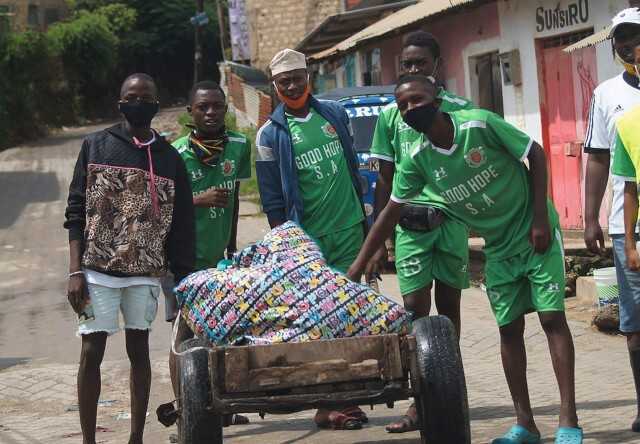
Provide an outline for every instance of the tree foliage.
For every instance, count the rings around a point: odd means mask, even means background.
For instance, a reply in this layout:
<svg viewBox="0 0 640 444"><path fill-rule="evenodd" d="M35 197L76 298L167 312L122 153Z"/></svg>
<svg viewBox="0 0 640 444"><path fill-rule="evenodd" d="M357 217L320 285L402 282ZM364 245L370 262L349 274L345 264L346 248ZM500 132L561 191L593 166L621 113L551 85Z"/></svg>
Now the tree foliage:
<svg viewBox="0 0 640 444"><path fill-rule="evenodd" d="M133 30L136 24L136 20L138 13L136 10L120 3L112 3L95 9L96 14L105 18L106 20L106 24L111 32L119 39L119 43L122 43L122 37ZM82 14L82 9L78 12Z"/></svg>
<svg viewBox="0 0 640 444"><path fill-rule="evenodd" d="M45 35L36 32L29 31L19 34L10 34L2 39L0 43L0 107L0 143L8 139L33 137L41 132L37 126L31 123L48 119L51 111L61 117L59 110L46 109L42 106L48 99L54 91L55 84L51 80L52 76L60 73L59 66L51 56L50 49Z"/></svg>
<svg viewBox="0 0 640 444"><path fill-rule="evenodd" d="M157 79L160 88L168 97L183 96L190 86L193 78L194 28L189 19L196 14L196 0L127 0L126 7L136 13L135 22L128 33L118 33L121 37L120 47L121 61L119 68L119 75L140 71L146 72ZM219 78L216 64L222 57L219 42L218 23L214 0L206 0L205 10L211 22L202 28L202 39L204 56L204 69L205 77L215 80ZM72 3L76 11L100 12L121 4L113 0L76 0Z"/></svg>
<svg viewBox="0 0 640 444"><path fill-rule="evenodd" d="M108 19L99 13L91 13L83 11L75 16L73 20L56 24L50 28L47 33L53 54L61 60L64 71L65 82L72 97L79 97L81 108L74 111L84 114L92 114L95 105L99 105L101 97L110 90L118 62L118 50L119 40L112 31Z"/></svg>
<svg viewBox="0 0 640 444"><path fill-rule="evenodd" d="M113 113L119 85L126 76L134 72L146 72L156 79L165 103L175 97L184 97L191 84L193 77L194 30L189 20L195 13L195 0L68 0L72 15L67 20L55 24L45 33L30 31L0 35L0 142L0 146L34 136L45 126L74 123L79 117L93 117ZM218 79L216 63L221 58L214 1L206 1L206 11L212 21L202 29L205 73L206 78Z"/></svg>

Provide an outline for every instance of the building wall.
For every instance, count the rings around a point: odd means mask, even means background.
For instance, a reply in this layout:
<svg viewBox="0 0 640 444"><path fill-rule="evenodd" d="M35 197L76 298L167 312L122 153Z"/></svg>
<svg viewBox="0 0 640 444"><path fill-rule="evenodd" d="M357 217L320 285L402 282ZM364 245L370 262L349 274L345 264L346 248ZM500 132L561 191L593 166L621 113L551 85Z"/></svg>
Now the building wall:
<svg viewBox="0 0 640 444"><path fill-rule="evenodd" d="M236 122L239 127L250 127L259 128L268 120L272 110L272 100L270 96L248 84L239 76L231 71L231 69L222 62L219 66L220 75L221 79L220 83L227 96L227 102L229 106L229 112L233 114L236 118Z"/></svg>
<svg viewBox="0 0 640 444"><path fill-rule="evenodd" d="M579 31L592 29L597 31L609 25L612 17L622 9L629 7L628 0L546 0L520 0L509 2L500 2L499 7L500 22L502 27L501 52L519 49L522 68L523 81L521 86L503 86L505 118L523 129L538 141L543 143L544 137L543 117L541 113L541 90L544 86L539 74L539 66L541 62L536 51L536 40ZM588 20L563 26L542 26L536 19L540 8L550 9L558 6L562 11L571 4L577 4L583 7L588 6ZM617 75L622 71L622 67L613 61L610 44L606 42L595 47L596 66L596 79L592 79L595 85ZM580 196L582 209L585 199L584 180L587 156L581 156L581 189L571 192ZM607 215L609 211L611 199L611 189L606 192L600 216L601 226L607 226ZM583 139L587 119L577 111L576 132L579 139ZM577 108L584 99L584 92L575 91L580 81L574 69L574 93ZM582 57L579 50L573 57Z"/></svg>
<svg viewBox="0 0 640 444"><path fill-rule="evenodd" d="M444 64L440 67L439 76L450 91L477 101L479 90L475 68L476 57L491 53L505 54L515 50L519 52L522 80L519 85L507 85L502 77L502 100L505 119L529 134L547 149L550 167L550 190L559 208L564 208L563 227L580 228L583 222L582 208L585 200L584 179L588 157L581 154L580 143L584 138L588 116L588 104L594 88L597 84L619 74L623 68L612 60L611 45L607 42L572 53L569 80L573 85L573 94L568 90L561 107L570 114L559 118L546 114L546 106L555 106L545 102L545 84L541 74L543 70L542 42L550 38L559 39L558 46L568 45L567 35L601 30L609 25L612 17L621 10L640 1L615 0L499 0L481 6L465 8L460 12L418 22L418 27L434 34L440 42ZM357 85L362 85L363 55L377 46L381 51L382 84L392 84L396 78L402 37L417 27L359 48L356 52ZM601 226L606 227L611 197L610 189L605 196L600 215ZM557 87L561 78L559 73L558 83L552 78L547 79L550 87ZM550 134L549 117L553 122L554 133ZM558 54L558 50L545 50L547 54ZM549 14L550 20L545 20L545 13ZM559 62L567 59L563 55Z"/></svg>
<svg viewBox="0 0 640 444"><path fill-rule="evenodd" d="M402 36L397 36L380 42L379 46L381 50L382 68L382 84L387 85L394 84L396 81L399 74L399 61L402 48Z"/></svg>
<svg viewBox="0 0 640 444"><path fill-rule="evenodd" d="M307 33L311 31L327 17L340 12L343 0L248 0L246 5L250 31L251 61L252 66L262 69L266 69L269 62L276 53L282 49L295 47Z"/></svg>
<svg viewBox="0 0 640 444"><path fill-rule="evenodd" d="M479 55L496 49L493 44L500 35L500 26L498 18L497 3L490 3L471 9L462 11L454 15L444 17L436 22L422 26L422 29L431 33L437 37L441 47L441 54L444 65L440 67L439 74L449 90L461 96L470 96L470 89L467 84L466 79L470 76L466 75L465 66L471 51Z"/></svg>
<svg viewBox="0 0 640 444"><path fill-rule="evenodd" d="M63 19L68 13L68 8L66 0L0 0L0 6L8 6L11 13L15 14L10 19L12 29L19 31L31 28L41 30L45 30L48 24L47 21L47 10L56 10L58 15L59 19ZM29 9L30 6L37 6L38 26L30 26L28 19Z"/></svg>
<svg viewBox="0 0 640 444"><path fill-rule="evenodd" d="M529 133L537 140L542 140L542 126L540 116L540 100L538 70L538 60L536 56L535 41L539 39L592 28L597 31L609 25L611 19L616 13L629 5L628 0L556 0L519 0L507 2L499 2L499 13L501 30L500 53L519 48L523 79L522 86L503 86L505 118ZM580 1L587 2L590 16L586 22L549 30L537 31L536 11L539 7L552 8L559 4L560 8L565 9L568 5ZM621 67L612 61L610 45L602 44L596 47L598 83L621 72Z"/></svg>
<svg viewBox="0 0 640 444"><path fill-rule="evenodd" d="M522 79L520 86L502 85L502 96L505 119L528 133L539 143L548 142L544 136L544 117L541 113L541 93L544 89L543 81L539 76L542 63L536 48L541 39L561 36L571 33L593 30L597 31L609 25L611 18L619 11L629 6L629 0L511 0L496 2L443 17L432 23L423 22L422 29L433 33L440 42L444 64L440 70L440 77L450 91L476 100L478 86L472 83L475 66L470 58L492 52L505 53L515 50L519 51ZM595 70L586 83L579 75L577 65L583 58L591 60L594 49L575 52L572 57L573 63L574 104L576 111L576 141L583 140L587 122L588 102L595 85L620 73L622 68L612 61L610 44L598 44L595 51ZM579 199L584 209L584 179L587 156L578 155L578 184L575 188L568 172L566 177L554 176L555 180L566 183L564 198ZM542 23L544 11L570 10L583 12L580 20L560 20L556 22ZM606 195L601 214L601 222L604 227L611 197L610 192ZM388 58L384 62L390 66L395 62ZM388 39L389 44L395 39Z"/></svg>
<svg viewBox="0 0 640 444"><path fill-rule="evenodd" d="M622 67L613 61L609 42L571 53L570 74L560 83L560 69L566 75L566 66L559 68L557 84L554 77L546 79L550 87L572 83L574 91L567 91L561 109L568 115L551 116L554 125L554 134L549 134L548 116L544 107L553 105L545 103L545 84L541 74L543 69L542 42L549 38L558 39L553 49L544 51L560 63L566 62L566 56L558 56L561 47L569 44L567 36L600 30L609 25L612 17L621 10L640 1L618 0L500 0L483 5L466 8L456 13L418 22L418 27L434 34L440 42L444 64L440 67L439 76L450 91L477 101L479 89L475 67L476 57L490 53L505 54L515 50L519 52L522 81L517 85L506 84L502 77L502 100L505 119L529 134L546 148L550 162L551 190L558 205L564 206L563 227L581 228L585 196L584 183L587 157L581 154L580 144L584 137L587 123L589 100L596 85L621 73ZM391 36L361 47L355 52L357 85L362 85L363 55L375 48L381 48L382 85L395 82L403 35L419 28L413 27L398 35ZM601 226L607 226L606 217L610 206L611 194L608 190L600 215ZM545 21L545 12L550 19Z"/></svg>
<svg viewBox="0 0 640 444"><path fill-rule="evenodd" d="M394 84L399 74L399 60L404 36L415 30L421 29L431 33L438 39L441 47L441 54L444 62L439 71L439 77L451 91L464 96L468 94L465 82L465 71L464 67L465 51L470 46L486 40L491 42L499 38L500 32L497 7L495 2L450 16L446 16L436 22L421 25L421 26L409 29L401 35L393 36L363 47L358 50L359 60L365 52L377 47L381 49L382 71L382 85ZM362 85L362 78L358 77L358 85Z"/></svg>
<svg viewBox="0 0 640 444"><path fill-rule="evenodd" d="M536 40L589 29L599 30L610 24L611 18L619 11L629 6L629 0L511 0L491 3L444 17L431 23L424 23L419 28L434 34L440 43L444 63L439 72L448 89L460 95L470 97L472 93L469 58L495 51L502 53L517 49L520 54L522 81L520 86L503 85L504 118L530 134L537 140L542 140L542 126L540 116L540 100L538 70L539 61L536 56ZM589 11L587 22L537 31L536 10L540 7L547 9L559 6L561 10L580 1L587 3ZM393 83L397 75L397 58L401 50L402 36L394 36L358 49L359 55L375 47L381 47L383 84ZM612 61L610 45L605 43L596 46L597 68L597 81L601 82L620 73L622 68ZM362 84L359 76L358 85Z"/></svg>

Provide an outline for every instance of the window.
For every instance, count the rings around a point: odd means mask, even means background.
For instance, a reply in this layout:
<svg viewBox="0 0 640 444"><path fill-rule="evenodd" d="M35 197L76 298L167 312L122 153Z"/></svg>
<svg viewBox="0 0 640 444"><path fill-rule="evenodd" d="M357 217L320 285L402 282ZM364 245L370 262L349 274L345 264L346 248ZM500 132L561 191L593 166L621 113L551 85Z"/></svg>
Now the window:
<svg viewBox="0 0 640 444"><path fill-rule="evenodd" d="M363 86L380 85L382 80L381 71L381 50L378 48L364 52L363 69Z"/></svg>
<svg viewBox="0 0 640 444"><path fill-rule="evenodd" d="M350 121L354 135L354 149L358 152L368 152L370 151L374 133L378 117L377 115L373 116L365 116L352 118Z"/></svg>
<svg viewBox="0 0 640 444"><path fill-rule="evenodd" d="M29 5L28 8L28 13L27 22L30 27L38 27L40 23L39 16L39 9L37 5Z"/></svg>
<svg viewBox="0 0 640 444"><path fill-rule="evenodd" d="M356 59L354 54L350 54L346 56L344 63L344 87L351 87L356 86Z"/></svg>

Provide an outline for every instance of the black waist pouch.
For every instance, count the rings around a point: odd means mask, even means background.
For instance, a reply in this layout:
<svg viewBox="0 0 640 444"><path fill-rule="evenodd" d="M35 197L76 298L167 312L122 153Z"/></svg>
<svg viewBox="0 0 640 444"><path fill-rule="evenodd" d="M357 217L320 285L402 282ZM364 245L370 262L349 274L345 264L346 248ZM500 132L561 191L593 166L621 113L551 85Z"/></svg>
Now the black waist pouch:
<svg viewBox="0 0 640 444"><path fill-rule="evenodd" d="M431 231L438 227L445 221L446 217L445 213L441 210L431 206L411 204L405 204L399 223L402 228L409 230L426 232Z"/></svg>

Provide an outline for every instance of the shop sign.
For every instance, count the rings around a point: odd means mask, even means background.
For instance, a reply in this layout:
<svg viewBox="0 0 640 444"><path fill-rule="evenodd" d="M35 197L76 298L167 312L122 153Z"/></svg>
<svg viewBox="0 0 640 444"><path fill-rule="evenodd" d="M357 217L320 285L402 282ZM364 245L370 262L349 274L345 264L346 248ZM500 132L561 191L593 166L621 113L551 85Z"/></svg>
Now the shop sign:
<svg viewBox="0 0 640 444"><path fill-rule="evenodd" d="M558 2L554 8L546 8L540 5L536 10L536 30L539 32L562 29L568 27L588 23L589 19L589 7L588 0L578 0L563 6Z"/></svg>

